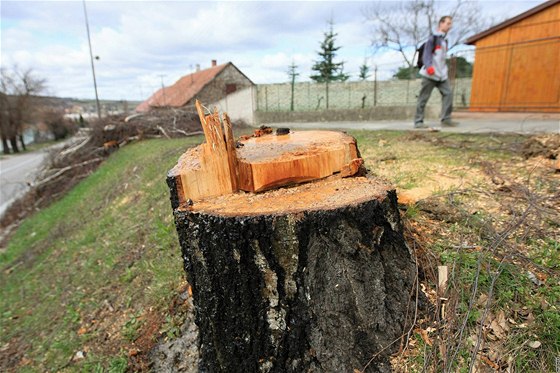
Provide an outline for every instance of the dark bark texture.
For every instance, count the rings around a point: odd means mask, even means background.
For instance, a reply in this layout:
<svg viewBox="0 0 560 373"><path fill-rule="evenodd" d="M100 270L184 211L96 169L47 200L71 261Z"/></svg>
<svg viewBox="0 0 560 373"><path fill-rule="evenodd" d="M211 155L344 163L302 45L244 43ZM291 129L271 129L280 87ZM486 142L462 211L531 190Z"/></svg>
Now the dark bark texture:
<svg viewBox="0 0 560 373"><path fill-rule="evenodd" d="M385 196L342 208L275 215L225 217L176 209L177 201L172 199L176 224L188 281L192 286L195 309L195 319L199 329L200 355L199 372L351 372L355 369L362 369L372 356L378 355L367 372L391 372L388 356L400 346L398 342L383 350L402 335L412 318L414 307L412 296L416 273L414 260L404 240L394 190ZM169 182L173 197L175 185Z"/></svg>

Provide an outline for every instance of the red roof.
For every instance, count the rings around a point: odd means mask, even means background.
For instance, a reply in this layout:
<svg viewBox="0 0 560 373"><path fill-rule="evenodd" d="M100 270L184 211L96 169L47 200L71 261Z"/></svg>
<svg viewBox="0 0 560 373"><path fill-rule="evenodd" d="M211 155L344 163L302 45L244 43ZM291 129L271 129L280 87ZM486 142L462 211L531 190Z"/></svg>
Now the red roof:
<svg viewBox="0 0 560 373"><path fill-rule="evenodd" d="M157 91L149 98L136 107L136 111L141 112L145 112L155 107L181 107L185 105L221 72L231 63L230 62L213 67L190 74L182 77L177 82L170 86L162 88Z"/></svg>

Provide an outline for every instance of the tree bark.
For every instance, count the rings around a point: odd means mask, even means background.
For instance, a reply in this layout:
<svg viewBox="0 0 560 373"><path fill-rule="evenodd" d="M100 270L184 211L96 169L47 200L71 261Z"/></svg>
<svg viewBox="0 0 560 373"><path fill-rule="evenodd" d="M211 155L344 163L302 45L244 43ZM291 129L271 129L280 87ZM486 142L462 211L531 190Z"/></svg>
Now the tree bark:
<svg viewBox="0 0 560 373"><path fill-rule="evenodd" d="M10 154L10 149L8 143L8 139L6 137L2 136L2 141L3 153L7 155L8 154Z"/></svg>
<svg viewBox="0 0 560 373"><path fill-rule="evenodd" d="M295 199L283 199L278 191L265 192L279 205L287 205L283 212L222 213L218 210L199 210L179 204L177 178L168 177L172 205L187 278L192 287L196 323L199 328L200 372L352 372L363 367L375 356L367 372L390 372L389 356L399 348L398 338L405 333L414 313L413 294L416 273L414 260L404 240L395 191L385 188L356 202L329 207L289 209L291 201L296 201L301 188L313 188L308 186L293 188L285 192ZM339 194L353 192L341 187Z"/></svg>
<svg viewBox="0 0 560 373"><path fill-rule="evenodd" d="M26 150L25 141L24 143L24 138L23 134L19 134L18 137L19 138L22 149L24 151Z"/></svg>
<svg viewBox="0 0 560 373"><path fill-rule="evenodd" d="M12 137L11 136L9 140L12 148L12 152L15 153L19 153L19 149L17 143L17 137L15 136Z"/></svg>

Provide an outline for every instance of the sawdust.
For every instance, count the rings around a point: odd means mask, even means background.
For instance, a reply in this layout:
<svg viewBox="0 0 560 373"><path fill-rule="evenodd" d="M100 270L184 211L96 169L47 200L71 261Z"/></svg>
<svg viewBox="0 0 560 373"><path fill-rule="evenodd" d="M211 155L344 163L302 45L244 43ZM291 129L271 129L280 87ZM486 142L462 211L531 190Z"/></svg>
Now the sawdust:
<svg viewBox="0 0 560 373"><path fill-rule="evenodd" d="M189 208L194 211L227 216L273 214L294 213L322 209L326 210L339 208L343 206L352 205L374 199L384 199L388 190L393 188L382 179L367 177L342 178L336 175L325 179L289 188L282 188L261 193L252 193L240 192L233 194L204 199L195 203L191 207L183 206L183 209Z"/></svg>

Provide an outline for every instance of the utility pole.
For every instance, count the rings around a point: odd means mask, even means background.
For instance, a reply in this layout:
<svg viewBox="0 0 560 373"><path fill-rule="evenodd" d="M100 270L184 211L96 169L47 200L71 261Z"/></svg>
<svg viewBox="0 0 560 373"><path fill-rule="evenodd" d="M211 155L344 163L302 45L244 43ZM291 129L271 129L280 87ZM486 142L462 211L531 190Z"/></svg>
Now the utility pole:
<svg viewBox="0 0 560 373"><path fill-rule="evenodd" d="M295 83L296 77L300 74L296 72L297 67L298 67L292 59L292 63L289 67L288 73L291 83L291 98L290 111L294 111L294 97Z"/></svg>
<svg viewBox="0 0 560 373"><path fill-rule="evenodd" d="M101 119L101 113L97 87L95 71L94 64L94 60L93 56L92 49L90 34L89 25L86 6L85 0L82 0L84 12L86 28L88 40L90 57L94 86L96 100L96 104L98 116L98 119Z"/></svg>
<svg viewBox="0 0 560 373"><path fill-rule="evenodd" d="M377 106L377 72L378 68L376 64L374 67L374 106Z"/></svg>
<svg viewBox="0 0 560 373"><path fill-rule="evenodd" d="M160 77L161 81L162 92L163 100L163 107L167 106L167 103L165 93L165 89L163 81L163 77L167 75L164 74L159 74L158 76Z"/></svg>

